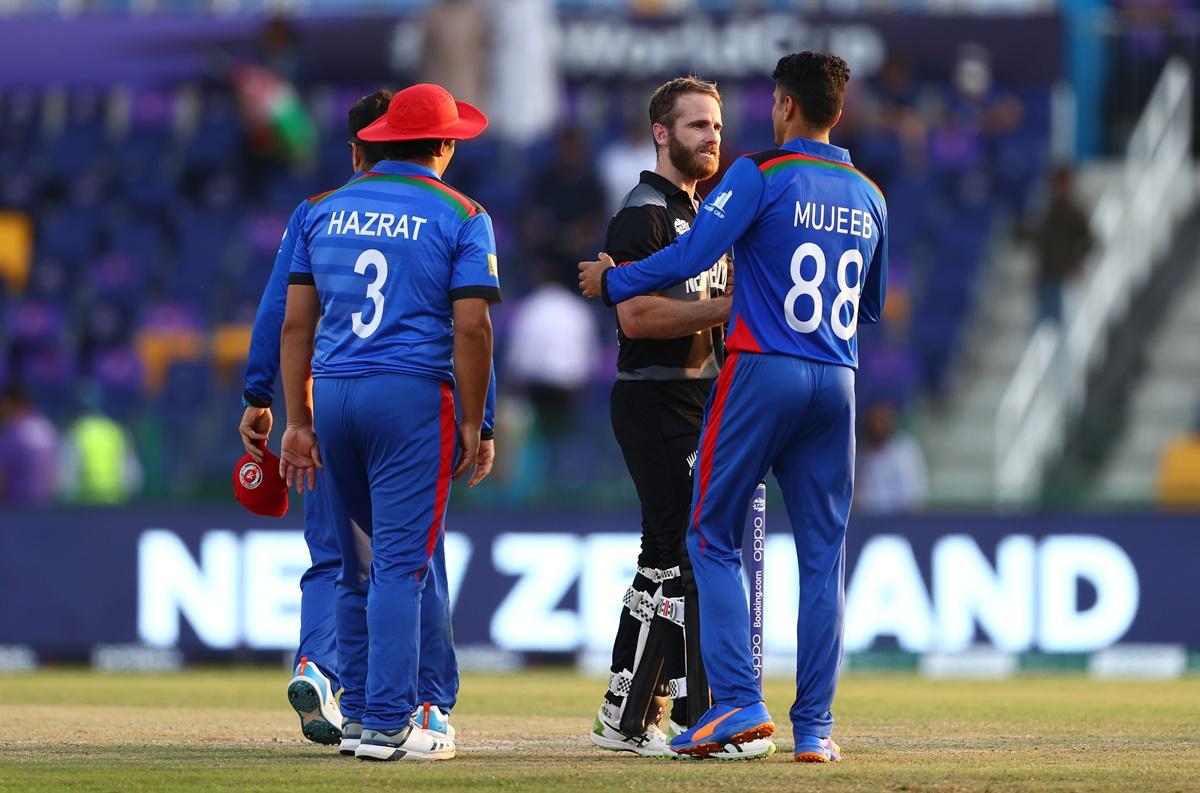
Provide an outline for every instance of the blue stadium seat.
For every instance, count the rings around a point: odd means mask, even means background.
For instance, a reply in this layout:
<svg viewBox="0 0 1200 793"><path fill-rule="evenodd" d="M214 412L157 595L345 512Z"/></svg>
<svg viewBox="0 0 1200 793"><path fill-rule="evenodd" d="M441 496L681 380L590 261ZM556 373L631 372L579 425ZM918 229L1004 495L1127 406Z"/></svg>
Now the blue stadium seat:
<svg viewBox="0 0 1200 793"><path fill-rule="evenodd" d="M194 133L185 146L184 155L185 167L195 170L209 170L228 166L237 160L241 152L242 128L233 99L226 94L213 93L204 98L200 120Z"/></svg>
<svg viewBox="0 0 1200 793"><path fill-rule="evenodd" d="M165 255L165 241L162 227L157 221L137 217L127 218L109 228L109 249L128 258L136 272L143 273L147 271Z"/></svg>
<svg viewBox="0 0 1200 793"><path fill-rule="evenodd" d="M0 94L0 150L9 151L30 150L35 146L40 135L41 107L40 96L32 90L12 89Z"/></svg>
<svg viewBox="0 0 1200 793"><path fill-rule="evenodd" d="M38 221L36 249L39 255L54 256L77 262L86 262L91 260L98 249L99 235L102 219L100 211L80 212L59 209L44 213Z"/></svg>
<svg viewBox="0 0 1200 793"><path fill-rule="evenodd" d="M210 364L205 359L196 361L175 361L168 366L165 383L160 400L164 406L171 405L171 410L193 409L207 401L212 390L213 375Z"/></svg>
<svg viewBox="0 0 1200 793"><path fill-rule="evenodd" d="M144 407L144 400L141 364L135 351L129 345L117 345L102 349L94 353L88 366L89 374L101 388L103 410L118 422L127 423L133 420Z"/></svg>
<svg viewBox="0 0 1200 793"><path fill-rule="evenodd" d="M54 421L62 423L75 411L75 391L78 375L78 367L71 351L61 346L40 348L20 357L18 373L36 405Z"/></svg>
<svg viewBox="0 0 1200 793"><path fill-rule="evenodd" d="M64 336L67 329L67 312L65 304L47 300L25 299L11 303L11 312L8 316L8 336L15 349L23 350L63 347Z"/></svg>

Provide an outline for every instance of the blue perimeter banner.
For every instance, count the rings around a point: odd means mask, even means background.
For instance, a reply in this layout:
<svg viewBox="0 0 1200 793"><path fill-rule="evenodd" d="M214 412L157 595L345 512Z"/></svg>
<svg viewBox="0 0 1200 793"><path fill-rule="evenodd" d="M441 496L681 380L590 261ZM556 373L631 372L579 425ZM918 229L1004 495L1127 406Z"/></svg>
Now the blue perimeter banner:
<svg viewBox="0 0 1200 793"><path fill-rule="evenodd" d="M913 652L957 651L982 644L1013 652L1092 652L1119 642L1173 643L1200 648L1200 515L970 516L936 515L855 519L847 536L846 651L897 648ZM296 645L299 621L299 578L308 563L299 508L280 521L224 509L131 508L106 510L0 511L0 644L31 645L46 659L79 657L97 643L139 643L180 649L191 658L244 650L288 650ZM638 546L638 516L629 513L509 512L450 512L447 552L457 642L534 653L608 653L625 589L632 579ZM767 653L792 653L800 604L793 537L782 508L768 506L768 531L750 551L764 554L765 568L764 637Z"/></svg>

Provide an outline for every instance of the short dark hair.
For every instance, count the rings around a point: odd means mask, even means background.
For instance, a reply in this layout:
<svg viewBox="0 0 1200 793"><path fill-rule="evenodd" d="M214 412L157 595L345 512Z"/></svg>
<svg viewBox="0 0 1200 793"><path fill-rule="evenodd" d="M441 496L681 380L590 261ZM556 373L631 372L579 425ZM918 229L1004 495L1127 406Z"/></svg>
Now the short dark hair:
<svg viewBox="0 0 1200 793"><path fill-rule="evenodd" d="M841 111L847 84L850 78L850 70L847 64L841 57L828 53L805 51L784 56L778 62L772 76L784 93L791 96L798 105L805 120L815 127L827 129L833 126Z"/></svg>
<svg viewBox="0 0 1200 793"><path fill-rule="evenodd" d="M687 94L700 94L710 96L721 106L722 100L716 84L690 75L688 76L675 78L661 85L652 95L649 104L649 117L651 124L661 124L671 129L678 114L676 106L677 97Z"/></svg>
<svg viewBox="0 0 1200 793"><path fill-rule="evenodd" d="M382 159L400 161L425 161L437 156L444 139L436 138L385 142L377 144L383 153Z"/></svg>
<svg viewBox="0 0 1200 793"><path fill-rule="evenodd" d="M350 141L361 147L363 158L368 162L374 163L384 159L382 144L363 141L358 136L358 132L385 114L393 94L389 89L382 89L372 94L363 97L348 111L347 122Z"/></svg>

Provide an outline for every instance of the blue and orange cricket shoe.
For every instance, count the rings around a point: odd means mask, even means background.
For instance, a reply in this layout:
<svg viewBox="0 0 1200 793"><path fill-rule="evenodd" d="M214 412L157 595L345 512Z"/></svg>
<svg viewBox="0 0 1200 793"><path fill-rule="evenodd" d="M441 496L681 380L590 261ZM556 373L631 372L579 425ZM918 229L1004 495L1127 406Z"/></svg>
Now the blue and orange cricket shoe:
<svg viewBox="0 0 1200 793"><path fill-rule="evenodd" d="M757 739L770 737L775 732L775 725L762 701L749 706L739 707L717 704L710 708L694 726L674 738L671 742L671 750L679 754L704 757L721 751L726 744L743 744Z"/></svg>
<svg viewBox="0 0 1200 793"><path fill-rule="evenodd" d="M829 737L822 738L817 736L807 735L795 735L795 762L824 763L836 763L841 761L840 747Z"/></svg>

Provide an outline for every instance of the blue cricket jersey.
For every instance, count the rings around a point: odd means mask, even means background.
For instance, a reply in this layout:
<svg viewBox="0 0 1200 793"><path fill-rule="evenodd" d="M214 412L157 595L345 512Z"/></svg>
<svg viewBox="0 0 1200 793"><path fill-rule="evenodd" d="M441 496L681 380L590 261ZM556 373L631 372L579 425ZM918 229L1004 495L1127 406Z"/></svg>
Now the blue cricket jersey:
<svg viewBox="0 0 1200 793"><path fill-rule="evenodd" d="M280 366L280 337L286 306L287 283L296 240L308 206L307 200L301 202L292 213L282 239L269 277L258 307L252 331L244 382L244 402L262 407L270 406L273 400L274 386Z"/></svg>
<svg viewBox="0 0 1200 793"><path fill-rule="evenodd" d="M639 262L607 270L602 279L605 302L612 304L674 284L708 269L724 252L733 249L736 274L727 345L730 351L775 353L857 369L857 322L879 322L887 292L886 203L878 187L852 166L846 149L800 137L777 149L737 159L704 204L691 229L667 247Z"/></svg>
<svg viewBox="0 0 1200 793"><path fill-rule="evenodd" d="M478 204L444 184L431 169L408 162L383 161L338 189L309 198L298 231L290 267L289 284L315 284L323 311L316 337L312 368L314 377L355 377L387 372L417 375L454 383L452 301L465 298L500 299L495 242L490 219Z"/></svg>

